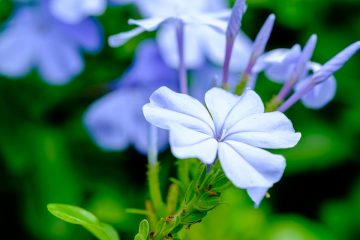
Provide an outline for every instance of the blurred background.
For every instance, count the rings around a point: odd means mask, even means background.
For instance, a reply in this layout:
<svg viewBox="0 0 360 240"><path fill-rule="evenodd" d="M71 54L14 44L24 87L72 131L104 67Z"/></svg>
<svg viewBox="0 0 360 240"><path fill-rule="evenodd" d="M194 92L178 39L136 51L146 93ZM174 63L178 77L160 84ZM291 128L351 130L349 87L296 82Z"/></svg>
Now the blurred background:
<svg viewBox="0 0 360 240"><path fill-rule="evenodd" d="M100 219L115 226L123 239L133 239L142 216L127 213L125 208L144 208L144 199L148 198L146 179L146 157L131 147L118 151L106 151L96 145L84 125L84 114L92 103L109 92L112 88L110 83L122 75L131 64L138 44L145 38L154 38L155 33L148 33L136 38L120 48L109 48L106 39L111 35L132 28L127 25L128 18L140 18L139 10L133 5L109 4L104 13L96 17L96 28L100 35L93 43L83 42L82 53L83 65L78 72L68 76L66 82L59 76L52 77L34 70L17 77L3 71L7 61L12 61L3 49L7 41L1 40L12 26L12 21L18 2L7 0L0 0L0 224L1 234L16 239L52 239L56 240L67 239L89 240L94 238L82 228L61 222L47 212L46 204L51 202L78 205L94 213ZM263 201L259 209L255 209L243 190L231 189L224 194L224 204L209 214L202 223L192 226L187 239L272 239L276 240L301 239L360 239L360 57L358 53L335 75L338 86L335 99L323 109L314 111L305 108L299 102L286 113L293 122L296 130L302 133L302 140L295 148L281 152L286 156L287 166L284 177L271 190L271 198ZM296 43L303 45L312 33L318 34L318 44L312 59L322 64L351 43L360 40L360 0L247 0L248 8L243 20L242 29L250 38L254 38L269 13L274 12L277 18L272 36L267 47L268 50L281 47L289 48ZM175 159L167 149L160 156L163 183L175 173ZM268 99L280 89L280 85L270 82L260 75L257 90L264 99ZM24 34L11 41L17 42L13 54L18 54L15 49L26 51L26 44L32 41ZM20 24L31 25L31 21L24 16ZM57 36L59 47L66 41Z"/></svg>

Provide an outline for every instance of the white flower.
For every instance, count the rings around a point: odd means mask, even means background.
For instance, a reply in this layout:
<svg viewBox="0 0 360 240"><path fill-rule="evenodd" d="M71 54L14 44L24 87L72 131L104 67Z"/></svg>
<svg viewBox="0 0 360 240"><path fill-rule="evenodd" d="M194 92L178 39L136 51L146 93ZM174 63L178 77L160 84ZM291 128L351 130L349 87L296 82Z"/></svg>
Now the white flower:
<svg viewBox="0 0 360 240"><path fill-rule="evenodd" d="M264 113L264 106L259 96L252 90L247 91L240 97L227 92L219 88L212 88L205 95L206 108L197 100L187 95L176 93L165 87L161 87L151 95L150 102L143 107L145 119L157 127L170 130L170 143L173 154L179 158L185 158L196 157L206 164L213 164L217 155L225 174L237 187L247 189L248 193L257 206L270 187L281 178L285 167L285 160L283 156L271 153L261 148L286 148L293 147L300 139L300 133L295 133L291 122L285 115L279 112Z"/></svg>

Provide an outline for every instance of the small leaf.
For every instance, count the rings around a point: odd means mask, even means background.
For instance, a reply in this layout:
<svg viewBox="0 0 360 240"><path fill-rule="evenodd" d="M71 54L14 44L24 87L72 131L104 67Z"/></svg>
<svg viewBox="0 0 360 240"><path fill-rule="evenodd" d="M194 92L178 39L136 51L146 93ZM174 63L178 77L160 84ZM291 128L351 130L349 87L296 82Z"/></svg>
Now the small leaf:
<svg viewBox="0 0 360 240"><path fill-rule="evenodd" d="M147 220L145 219L143 220L142 220L139 226L139 234L143 236L146 239L149 234L149 224Z"/></svg>
<svg viewBox="0 0 360 240"><path fill-rule="evenodd" d="M138 233L135 237L134 240L145 240L147 239L142 236L142 235Z"/></svg>
<svg viewBox="0 0 360 240"><path fill-rule="evenodd" d="M74 224L81 224L79 225L87 224L91 224L98 223L98 219L91 213L79 207L75 206L68 205L62 204L48 204L47 207L50 213L64 221Z"/></svg>
<svg viewBox="0 0 360 240"><path fill-rule="evenodd" d="M99 220L91 213L79 207L70 205L60 204L48 204L47 207L50 213L62 220L66 222L83 226L86 229L90 232L100 240L118 240L120 239L115 229L111 226L107 224L99 222Z"/></svg>
<svg viewBox="0 0 360 240"><path fill-rule="evenodd" d="M114 228L110 225L103 223L100 223L96 224L86 224L82 226L85 228L100 240L119 240L119 238L118 234Z"/></svg>

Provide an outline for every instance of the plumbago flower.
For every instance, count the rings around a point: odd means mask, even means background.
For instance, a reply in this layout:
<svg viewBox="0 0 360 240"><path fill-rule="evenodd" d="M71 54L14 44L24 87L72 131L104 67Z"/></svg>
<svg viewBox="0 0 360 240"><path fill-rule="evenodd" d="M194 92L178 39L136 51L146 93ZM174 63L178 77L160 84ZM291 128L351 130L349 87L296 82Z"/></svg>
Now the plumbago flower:
<svg viewBox="0 0 360 240"><path fill-rule="evenodd" d="M20 77L30 72L32 68L36 68L44 80L51 84L65 84L82 71L84 64L81 54L82 50L89 52L97 52L102 47L102 39L99 25L95 21L88 19L73 25L66 24L54 18L49 11L47 1L41 1L34 5L21 5L15 10L14 14L5 25L5 29L0 34L0 73L9 77Z"/></svg>
<svg viewBox="0 0 360 240"><path fill-rule="evenodd" d="M230 15L230 10L223 0L208 1L204 0L185 1L181 0L155 0L153 1L137 1L136 3L142 14L148 18L141 20L136 20L130 19L129 24L137 25L138 27L128 32L118 34L109 38L110 45L114 47L122 45L130 39L140 34L145 31L154 31L160 28L157 37L157 41L164 59L167 64L173 68L177 68L179 64L178 45L180 39L184 48L184 60L187 68L194 69L201 67L207 59L218 65L223 64L225 45L226 41L223 36L227 25L227 20ZM246 63L244 60L249 57L252 42L247 36L240 32L236 38L233 53L237 57L232 59L230 67L234 71L241 71Z"/></svg>
<svg viewBox="0 0 360 240"><path fill-rule="evenodd" d="M101 98L92 104L87 111L84 117L84 123L92 137L99 146L106 150L122 150L126 148L131 144L141 153L146 154L149 144L149 125L142 114L141 108L147 101L152 92L159 87L164 85L176 90L177 88L177 75L176 71L167 67L160 56L159 51L156 45L153 41L146 41L141 44L136 53L134 64L121 78L114 91ZM158 147L161 151L167 146L168 138L166 131L160 130L158 136Z"/></svg>
<svg viewBox="0 0 360 240"><path fill-rule="evenodd" d="M50 8L53 14L58 18L66 22L71 24L80 22L90 16L98 16L104 13L108 4L108 0L50 0ZM112 0L111 2L119 4L127 4L133 1L129 0Z"/></svg>
<svg viewBox="0 0 360 240"><path fill-rule="evenodd" d="M151 95L150 102L143 107L144 117L152 124L160 128L169 130L171 150L175 156L182 159L194 157L199 158L204 164L213 164L217 155L226 176L238 187L246 189L252 200L258 205L265 195L268 189L281 178L285 167L285 160L283 156L271 153L261 148L287 148L295 146L300 138L300 133L295 133L291 122L285 115L279 112L264 113L264 106L259 96L254 91L249 90L239 97L219 88L212 88L205 95L206 108L197 100L187 95L176 93L165 87L161 87Z"/></svg>
<svg viewBox="0 0 360 240"><path fill-rule="evenodd" d="M360 47L360 41L356 41L358 42L353 43L340 52L322 66L318 66L319 68L313 74L302 81L295 87L295 93L284 102L278 109L278 111L285 111L300 99L304 102L310 102L315 98L319 98L319 96L325 98L329 94L323 91L325 91L324 87L319 89L318 87L323 85L331 79L333 74L337 71L355 54L359 51Z"/></svg>
<svg viewBox="0 0 360 240"><path fill-rule="evenodd" d="M312 72L316 72L321 68L321 64L315 62L311 62L310 60L316 41L315 34L309 41L307 45L310 49L310 51L306 52L306 45L303 52L298 44L297 44L290 49L277 49L270 51L262 56L260 58L254 67L254 72L259 72L264 71L266 76L271 80L278 83L284 84L289 86L289 88L285 88L280 95L283 101L290 88L298 89L306 83L306 79L310 76ZM317 85L301 98L302 103L309 108L317 109L323 107L334 98L336 90L336 79L331 75L327 80ZM293 80L293 84L289 82ZM294 81L294 75L296 79Z"/></svg>

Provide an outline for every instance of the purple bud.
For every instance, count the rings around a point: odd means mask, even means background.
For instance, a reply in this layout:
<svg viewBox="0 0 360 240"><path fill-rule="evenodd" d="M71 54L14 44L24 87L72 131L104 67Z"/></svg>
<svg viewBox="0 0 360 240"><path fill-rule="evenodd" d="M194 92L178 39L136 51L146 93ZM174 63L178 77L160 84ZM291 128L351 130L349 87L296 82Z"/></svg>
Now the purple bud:
<svg viewBox="0 0 360 240"><path fill-rule="evenodd" d="M241 23L242 17L245 11L246 7L245 0L236 0L236 1L231 14L226 32L226 45L224 62L223 71L223 87L227 88L228 86L228 82L229 68L231 57L233 47L236 36L238 35Z"/></svg>
<svg viewBox="0 0 360 240"><path fill-rule="evenodd" d="M296 81L303 76L303 75L306 70L307 65L311 58L313 54L316 44L317 40L317 37L314 33L309 39L304 48L295 67L294 71L291 77L291 80Z"/></svg>
<svg viewBox="0 0 360 240"><path fill-rule="evenodd" d="M291 75L290 74L290 78L283 87L278 95L278 99L280 100L284 100L294 86L300 78L302 78L305 74L307 65L311 58L313 54L316 45L317 39L317 37L314 33L309 39L304 48L299 58Z"/></svg>
<svg viewBox="0 0 360 240"><path fill-rule="evenodd" d="M312 89L318 84L321 83L329 78L345 64L360 48L360 41L357 41L346 48L335 56L321 67L321 69L316 72L305 82L309 82L297 91L286 101L278 109L278 111L284 112Z"/></svg>
<svg viewBox="0 0 360 240"><path fill-rule="evenodd" d="M235 39L239 31L241 23L242 18L246 7L245 0L236 0L235 4L232 11L228 25L226 32L226 37L229 39Z"/></svg>
<svg viewBox="0 0 360 240"><path fill-rule="evenodd" d="M251 61L255 62L258 57L263 54L264 51L271 34L273 27L275 19L275 15L273 14L269 15L269 16L260 30L257 36L253 45L252 55L251 57Z"/></svg>
<svg viewBox="0 0 360 240"><path fill-rule="evenodd" d="M319 83L324 81L327 79L337 71L360 49L360 41L357 41L346 48L339 53L323 65L321 69L319 71L315 72L312 78L315 83Z"/></svg>

